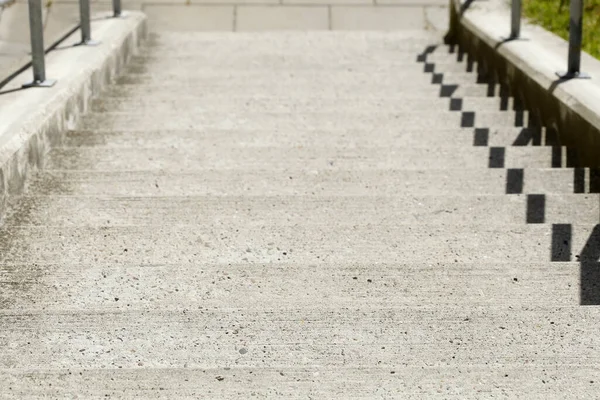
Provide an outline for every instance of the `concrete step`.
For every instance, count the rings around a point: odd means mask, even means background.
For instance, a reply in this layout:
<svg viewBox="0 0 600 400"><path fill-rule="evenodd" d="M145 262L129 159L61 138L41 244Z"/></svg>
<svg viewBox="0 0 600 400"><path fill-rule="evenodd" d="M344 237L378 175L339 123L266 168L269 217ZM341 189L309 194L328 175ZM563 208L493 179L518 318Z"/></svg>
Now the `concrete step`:
<svg viewBox="0 0 600 400"><path fill-rule="evenodd" d="M224 55L237 55L250 54L254 55L271 54L301 56L324 59L332 59L340 55L347 55L357 56L367 53L380 56L390 54L396 55L400 52L422 52L433 46L437 46L433 51L447 53L449 48L443 44L443 38L438 33L428 33L423 31L383 32L279 32L275 35L271 32L257 32L253 33L235 32L220 32L216 33L206 32L182 32L154 38L147 42L145 46L146 51L159 52L166 55L183 54L191 54L200 59L215 59Z"/></svg>
<svg viewBox="0 0 600 400"><path fill-rule="evenodd" d="M0 377L0 382L18 398L41 397L97 397L98 393L111 397L121 397L124 391L134 397L157 399L194 397L198 394L209 393L216 398L282 397L292 399L306 397L341 399L372 399L382 392L408 399L478 399L484 394L490 397L521 397L524 392L531 399L565 398L565 387L573 398L586 398L597 382L598 369L592 364L577 364L577 368L565 368L556 361L546 363L529 360L508 365L493 363L471 363L467 366L442 362L430 363L420 362L417 367L407 362L355 367L346 366L341 362L333 368L324 368L310 363L310 358L299 355L297 347L293 352L299 357L294 364L262 367L251 366L247 367L238 366L235 361L228 362L226 367L208 367L174 366L170 368L134 366L128 369L123 367L135 363L126 357L127 363L116 363L117 368L96 369L70 368L34 370L27 368L14 368ZM343 352L345 359L373 349L366 347ZM471 395L460 389L473 387L473 381L477 384ZM457 351L469 347L457 345ZM265 353L273 347L266 345ZM47 386L49 381L55 383L52 387ZM238 347L229 351L242 350Z"/></svg>
<svg viewBox="0 0 600 400"><path fill-rule="evenodd" d="M269 196L382 196L409 194L413 195L460 196L469 193L481 195L486 194L504 195L509 187L511 193L560 194L574 194L574 171L568 168L540 169L528 169L520 176L504 169L483 167L470 169L385 170L349 171L289 171L249 170L209 170L198 173L172 173L139 171L135 172L77 171L42 171L32 179L31 191L41 195L112 196Z"/></svg>
<svg viewBox="0 0 600 400"><path fill-rule="evenodd" d="M308 83L304 86L298 85L293 88L277 85L258 85L252 86L252 82L245 82L244 86L230 87L226 84L206 84L201 87L189 87L183 88L184 84L168 86L125 84L110 87L103 94L103 98L120 97L136 98L145 97L172 99L180 94L184 96L191 94L198 96L235 96L256 94L261 97L269 96L274 97L283 97L289 94L292 98L314 96L331 97L338 96L342 97L359 96L398 97L402 96L413 97L439 96L448 97L493 97L499 93L499 87L495 85L477 84L449 85L444 89L438 84L422 84L422 82L408 83L403 87L386 84L376 85L371 83L367 89L364 85L358 84L350 86L347 82L336 86L328 84L321 86Z"/></svg>
<svg viewBox="0 0 600 400"><path fill-rule="evenodd" d="M398 194L394 196L377 196L373 195L353 196L201 196L141 197L41 196L32 195L13 199L17 204L13 212L4 219L4 226L93 226L160 225L192 224L201 226L238 223L247 226L258 227L273 223L284 225L318 224L323 220L335 225L383 224L387 223L410 224L463 224L516 225L526 223L528 213L544 216L540 222L551 223L590 222L599 219L599 194L549 194L544 197L545 206L541 210L540 205L528 207L528 195L424 195ZM20 213L25 209L35 209L36 213Z"/></svg>
<svg viewBox="0 0 600 400"><path fill-rule="evenodd" d="M197 74L190 70L184 77L180 71L165 71L161 73L139 74L129 74L123 75L116 79L116 84L139 85L177 89L188 88L192 89L205 87L234 86L242 88L247 86L256 87L267 87L275 84L279 87L295 88L301 86L317 87L322 86L347 87L365 87L390 85L395 88L415 88L429 85L433 83L456 84L471 84L478 83L476 74L463 72L457 73L432 74L419 71L419 65L415 65L414 70L400 73L395 69L371 71L357 71L337 70L323 71L319 70L294 72L283 69L279 70L275 69L271 70L269 76L265 76L264 71L225 71L215 70L199 71Z"/></svg>
<svg viewBox="0 0 600 400"><path fill-rule="evenodd" d="M220 169L232 170L259 169L294 171L319 170L415 169L466 168L485 168L489 166L496 168L553 168L554 148L545 146L509 147L502 149L490 149L486 147L460 147L454 146L438 147L352 147L348 148L315 146L307 147L246 147L238 146L234 143L224 147L212 146L204 148L184 144L178 145L174 144L169 148L154 149L134 148L130 149L100 148L59 148L52 150L46 169L113 171L162 171L187 172Z"/></svg>
<svg viewBox="0 0 600 400"><path fill-rule="evenodd" d="M355 65L329 64L321 66L287 65L268 64L273 79L278 81L293 78L301 79L305 77L314 77L318 79L331 75L339 75L350 80L371 80L392 79L398 82L426 77L430 77L435 74L444 74L444 80L450 81L455 80L464 81L469 78L467 82L476 81L478 75L468 71L459 64L449 64L455 68L449 68L425 66L424 63L416 62L408 63L404 62L400 64L394 63L378 64L368 63ZM126 78L125 82L135 79L146 81L163 81L186 80L199 81L215 79L232 79L236 80L247 79L257 80L265 78L264 71L266 63L252 62L253 68L244 68L236 62L237 68L216 68L210 65L203 65L191 60L187 62L182 61L173 66L154 66L150 67L145 64L139 64L127 67L122 77ZM436 72L430 72L433 67Z"/></svg>
<svg viewBox="0 0 600 400"><path fill-rule="evenodd" d="M477 63L458 62L455 55L431 54L424 58L419 51L401 54L395 53L383 63L373 62L373 56L367 53L355 54L348 56L337 54L316 58L311 57L306 54L298 55L271 53L273 54L259 54L253 53L227 55L228 59L218 61L217 67L214 59L205 59L198 63L199 57L193 54L178 55L175 63L172 57L163 57L161 53L145 51L132 56L124 71L141 72L162 72L166 70L183 69L182 73L186 73L200 70L213 71L218 67L222 71L247 71L262 70L273 67L290 70L327 70L344 69L348 70L375 69L389 69L395 66L397 74L406 69L413 71L431 72L431 67L425 68L425 64L435 64L432 71L439 72L463 72L476 71Z"/></svg>
<svg viewBox="0 0 600 400"><path fill-rule="evenodd" d="M276 70L293 72L312 71L355 71L359 72L376 71L391 71L400 76L405 72L442 73L446 72L461 73L475 73L477 69L477 63L457 62L454 57L443 58L437 57L436 62L424 61L418 54L412 53L404 56L390 58L384 63L374 63L372 58L363 56L357 60L356 56L340 58L336 58L335 62L306 57L272 54L265 54L261 55L249 54L239 59L220 62L218 67L219 71L228 72L234 72L264 71L266 67ZM164 58L159 54L145 53L134 55L125 68L123 73L141 73L152 74L179 71L182 75L197 74L201 71L210 73L214 73L216 68L213 61L198 62L198 58L191 56L181 56L176 58L176 62L169 58Z"/></svg>
<svg viewBox="0 0 600 400"><path fill-rule="evenodd" d="M306 97L276 96L262 96L250 95L233 97L229 96L215 96L185 94L176 98L163 97L159 98L144 98L128 99L116 97L94 99L91 110L95 112L134 111L178 111L187 104L193 105L194 109L200 112L211 111L261 112L265 111L288 112L296 112L300 109L304 112L357 110L379 112L426 110L434 111L447 110L464 110L481 112L490 111L511 110L513 106L512 99L504 101L496 97L454 99L420 95L410 96L397 96L393 98L378 96L371 96L366 98L361 96L335 97L326 97L310 96Z"/></svg>
<svg viewBox="0 0 600 400"><path fill-rule="evenodd" d="M298 263L244 264L178 264L174 263L149 265L106 263L79 264L0 265L0 282L9 283L14 277L16 268L22 281L39 285L39 290L22 297L10 297L16 293L8 284L0 295L4 313L68 313L102 310L107 313L130 312L134 310L169 311L184 306L188 309L218 309L226 302L228 308L249 310L270 309L313 309L316 304L326 304L331 309L365 308L366 298L370 309L455 305L464 307L465 312L488 306L521 307L525 302L531 308L541 311L550 307L572 307L578 305L580 293L581 265L575 262L533 264L529 263L459 263L449 262L404 264L358 263L350 264L328 263L319 265Z"/></svg>
<svg viewBox="0 0 600 400"><path fill-rule="evenodd" d="M516 127L507 127L476 131L472 128L444 128L433 130L424 135L421 129L404 129L400 131L394 126L382 127L378 130L346 128L343 125L326 129L305 130L300 127L283 131L274 130L224 129L158 130L89 131L81 130L67 132L63 146L70 147L103 146L113 148L154 148L159 149L173 147L178 148L185 147L202 149L213 146L229 146L233 145L250 147L291 146L307 147L318 146L344 148L378 146L393 148L398 147L433 147L445 145L464 146L511 146L522 132L527 133L527 129Z"/></svg>
<svg viewBox="0 0 600 400"><path fill-rule="evenodd" d="M435 119L432 112L425 111L405 112L373 112L357 110L351 113L341 111L329 112L299 112L292 114L285 112L264 112L260 113L226 112L221 113L211 112L204 113L198 112L184 114L155 111L154 113L142 112L135 113L131 112L124 113L114 112L90 113L84 116L79 125L79 129L100 131L113 130L146 130L151 129L172 130L195 129L259 129L269 131L299 130L328 129L343 126L350 126L355 129L377 131L385 127L396 127L399 132L405 129L421 129L425 132L450 127L493 127L520 126L527 121L527 115L522 116L511 111L503 111L465 114L449 111L442 111L435 113Z"/></svg>
<svg viewBox="0 0 600 400"><path fill-rule="evenodd" d="M292 309L189 309L178 306L171 310L113 312L97 310L83 312L13 314L5 313L0 320L5 328L6 357L2 359L4 368L55 369L147 369L211 368L231 365L230 377L241 368L258 368L264 364L283 370L291 366L317 366L326 370L339 367L356 368L373 365L393 371L402 359L401 365L495 365L499 368L514 365L544 365L549 369L560 366L560 361L594 366L600 359L588 349L597 346L599 340L593 330L600 320L599 309L588 307L512 307L502 306L466 309L452 305L416 306L409 307L332 309L326 306L316 310ZM32 353L19 357L26 347ZM124 355L115 360L115 354Z"/></svg>
<svg viewBox="0 0 600 400"><path fill-rule="evenodd" d="M483 263L518 262L545 263L551 260L552 227L548 224L519 224L515 225L467 224L458 225L400 224L391 221L361 225L336 225L326 219L315 225L305 224L292 226L274 221L262 226L248 226L241 222L226 224L165 226L159 225L84 227L8 226L0 229L0 242L4 249L0 262L9 264L15 263L85 264L98 262L147 264L174 263L242 263L255 264L280 262L287 263L369 263L376 259L378 263L430 263L454 261L458 263ZM573 259L584 246L595 225L574 224L571 245Z"/></svg>

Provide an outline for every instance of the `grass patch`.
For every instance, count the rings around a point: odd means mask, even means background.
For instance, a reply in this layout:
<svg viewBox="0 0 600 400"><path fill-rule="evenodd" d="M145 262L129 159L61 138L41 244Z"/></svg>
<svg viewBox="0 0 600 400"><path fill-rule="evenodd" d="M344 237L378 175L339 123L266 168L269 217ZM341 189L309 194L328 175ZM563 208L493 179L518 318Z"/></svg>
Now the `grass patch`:
<svg viewBox="0 0 600 400"><path fill-rule="evenodd" d="M539 25L565 39L568 40L569 30L569 0L523 0L523 8L524 16L534 23ZM600 0L584 0L583 33L583 50L595 57L600 59Z"/></svg>

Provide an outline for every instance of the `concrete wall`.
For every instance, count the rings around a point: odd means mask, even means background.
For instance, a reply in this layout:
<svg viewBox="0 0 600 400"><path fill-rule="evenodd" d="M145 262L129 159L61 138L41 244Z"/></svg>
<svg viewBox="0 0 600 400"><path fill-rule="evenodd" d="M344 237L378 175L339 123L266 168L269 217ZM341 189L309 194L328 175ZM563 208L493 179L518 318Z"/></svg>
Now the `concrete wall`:
<svg viewBox="0 0 600 400"><path fill-rule="evenodd" d="M592 74L593 80L561 80L555 73L566 68L567 60L567 45L565 41L538 27L531 26L524 22L523 35L527 40L503 41L502 35L508 35L510 27L510 20L507 7L493 7L479 6L466 8L465 3L450 0L450 28L446 38L447 43L457 44L471 63L476 61L479 73L486 79L499 83L525 107L530 110L530 123L545 126L546 144L553 144L553 138L557 136L559 144L575 147L577 155L577 166L600 166L600 70L600 62L587 54L583 55L583 68Z"/></svg>

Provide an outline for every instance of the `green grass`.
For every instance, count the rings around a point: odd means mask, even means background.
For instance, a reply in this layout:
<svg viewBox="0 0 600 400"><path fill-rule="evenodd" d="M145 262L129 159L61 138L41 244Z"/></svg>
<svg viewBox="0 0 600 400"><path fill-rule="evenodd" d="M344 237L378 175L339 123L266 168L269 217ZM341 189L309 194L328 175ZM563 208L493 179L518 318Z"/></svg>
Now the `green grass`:
<svg viewBox="0 0 600 400"><path fill-rule="evenodd" d="M534 23L539 25L565 39L568 39L569 31L569 4L570 0L563 0L561 5L561 0L523 0L523 8L524 16ZM583 50L595 57L600 59L600 0L584 0L583 35Z"/></svg>

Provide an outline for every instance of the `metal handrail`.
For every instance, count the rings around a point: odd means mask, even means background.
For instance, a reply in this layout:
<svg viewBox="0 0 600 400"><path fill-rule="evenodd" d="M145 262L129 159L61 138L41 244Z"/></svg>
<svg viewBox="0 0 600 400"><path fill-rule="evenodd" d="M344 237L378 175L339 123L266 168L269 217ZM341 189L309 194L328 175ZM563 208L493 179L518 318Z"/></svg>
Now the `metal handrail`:
<svg viewBox="0 0 600 400"><path fill-rule="evenodd" d="M521 22L521 12L522 4L521 0L512 0L511 15L511 31L509 39L516 39L520 38Z"/></svg>
<svg viewBox="0 0 600 400"><path fill-rule="evenodd" d="M42 5L41 0L28 0L30 33L33 76L33 81L22 86L25 87L48 87L53 86L56 80L46 78L45 61L45 52L43 32ZM78 45L96 45L100 42L92 40L91 35L90 0L79 0L80 18L81 41ZM113 0L113 17L122 17L121 0Z"/></svg>
<svg viewBox="0 0 600 400"><path fill-rule="evenodd" d="M590 78L588 74L580 71L583 24L583 0L571 0L570 7L569 41L568 60L568 68L566 72L558 73L559 77L566 79L573 78Z"/></svg>
<svg viewBox="0 0 600 400"><path fill-rule="evenodd" d="M113 0L112 5L113 3L113 17L118 17L122 16L121 0Z"/></svg>
<svg viewBox="0 0 600 400"><path fill-rule="evenodd" d="M567 72L556 72L560 79L587 78L591 78L588 74L581 71L581 56L583 25L583 0L570 0L570 15ZM506 38L502 41L507 41L523 39L521 36L521 24L522 0L511 0L511 20L510 35ZM456 32L452 30L455 23L459 23L458 21L474 0L452 0L450 6L454 8L451 14L451 30L446 36L447 41L455 40Z"/></svg>
<svg viewBox="0 0 600 400"><path fill-rule="evenodd" d="M566 72L557 72L556 74L562 79L585 78L589 78L589 75L580 70L581 57L583 10L583 0L570 0L570 14L569 37L568 63ZM520 39L522 0L512 0L511 9L511 31L509 40Z"/></svg>

